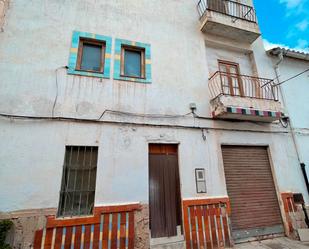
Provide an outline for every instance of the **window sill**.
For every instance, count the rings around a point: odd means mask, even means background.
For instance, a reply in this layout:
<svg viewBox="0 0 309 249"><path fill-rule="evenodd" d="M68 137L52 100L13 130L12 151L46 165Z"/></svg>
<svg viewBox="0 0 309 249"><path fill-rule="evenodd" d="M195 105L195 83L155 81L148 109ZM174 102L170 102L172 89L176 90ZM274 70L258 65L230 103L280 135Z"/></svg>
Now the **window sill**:
<svg viewBox="0 0 309 249"><path fill-rule="evenodd" d="M122 75L118 75L120 76L114 76L114 80L127 81L138 83L149 84L153 83L152 82L152 80L148 78L131 77L130 77Z"/></svg>
<svg viewBox="0 0 309 249"><path fill-rule="evenodd" d="M142 80L146 80L146 77L142 77L134 76L122 75L121 73L120 77L129 78Z"/></svg>
<svg viewBox="0 0 309 249"><path fill-rule="evenodd" d="M79 219L90 218L94 217L94 214L91 214L87 215L79 215L73 216L75 215L71 216L59 216L55 217L55 220L62 221L75 219Z"/></svg>
<svg viewBox="0 0 309 249"><path fill-rule="evenodd" d="M68 74L71 75L75 75L84 76L100 78L105 78L109 79L110 77L111 76L106 73L99 72L93 71L86 71L82 70L72 69L69 68L67 71Z"/></svg>
<svg viewBox="0 0 309 249"><path fill-rule="evenodd" d="M94 73L99 74L103 74L104 76L104 72L102 71L87 70L79 69L76 68L74 71L79 72Z"/></svg>

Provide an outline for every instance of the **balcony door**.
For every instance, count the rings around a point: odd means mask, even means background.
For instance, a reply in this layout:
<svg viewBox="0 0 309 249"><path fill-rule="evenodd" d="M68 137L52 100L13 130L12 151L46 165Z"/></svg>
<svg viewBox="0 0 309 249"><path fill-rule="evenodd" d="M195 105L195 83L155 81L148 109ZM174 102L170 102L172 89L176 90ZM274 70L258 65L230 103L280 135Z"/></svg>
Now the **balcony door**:
<svg viewBox="0 0 309 249"><path fill-rule="evenodd" d="M233 62L219 61L219 67L221 78L221 82L222 92L225 94L233 96L243 96L244 94L242 82L240 75L239 65Z"/></svg>
<svg viewBox="0 0 309 249"><path fill-rule="evenodd" d="M225 1L221 0L207 0L207 8L210 10L218 12L225 14L227 13L227 7Z"/></svg>

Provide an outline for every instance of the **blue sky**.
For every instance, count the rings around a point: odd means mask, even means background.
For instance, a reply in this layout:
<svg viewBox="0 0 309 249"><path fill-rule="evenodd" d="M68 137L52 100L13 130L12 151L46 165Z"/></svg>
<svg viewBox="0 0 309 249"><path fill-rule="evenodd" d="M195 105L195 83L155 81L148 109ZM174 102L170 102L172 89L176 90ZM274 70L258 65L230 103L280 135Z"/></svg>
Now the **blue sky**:
<svg viewBox="0 0 309 249"><path fill-rule="evenodd" d="M309 0L254 0L255 7L258 15L259 23L263 36L265 46L267 49L278 46L288 47L302 51L309 52Z"/></svg>

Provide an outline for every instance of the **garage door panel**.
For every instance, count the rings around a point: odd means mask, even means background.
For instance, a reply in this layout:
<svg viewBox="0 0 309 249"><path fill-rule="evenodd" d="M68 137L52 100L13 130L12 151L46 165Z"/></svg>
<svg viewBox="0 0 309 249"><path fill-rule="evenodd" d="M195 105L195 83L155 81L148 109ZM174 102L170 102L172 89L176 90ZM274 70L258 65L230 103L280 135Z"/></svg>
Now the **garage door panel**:
<svg viewBox="0 0 309 249"><path fill-rule="evenodd" d="M282 221L279 206L267 151L267 147L239 146L222 146L222 150L227 189L231 204L232 212L231 217L231 221L234 238L237 240L247 236L248 237L263 235L268 232L283 232Z"/></svg>

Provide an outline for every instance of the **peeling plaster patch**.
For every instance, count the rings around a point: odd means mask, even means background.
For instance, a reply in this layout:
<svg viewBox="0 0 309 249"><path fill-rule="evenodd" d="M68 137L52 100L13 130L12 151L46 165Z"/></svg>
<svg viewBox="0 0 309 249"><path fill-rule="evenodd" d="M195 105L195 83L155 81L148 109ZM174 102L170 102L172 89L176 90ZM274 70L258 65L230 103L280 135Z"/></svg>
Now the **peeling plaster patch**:
<svg viewBox="0 0 309 249"><path fill-rule="evenodd" d="M142 205L142 209L141 211L136 213L135 220L135 248L140 249L145 249L149 248L150 243L149 238L150 234L149 233L149 206L147 205Z"/></svg>
<svg viewBox="0 0 309 249"><path fill-rule="evenodd" d="M52 208L50 209L45 209L23 210L14 212L6 213L0 213L0 219L11 219L13 223L13 227L9 232L7 238L7 242L14 248L22 248L24 249L29 248L33 248L33 240L35 231L44 227L46 223L46 215L54 215L57 209Z"/></svg>
<svg viewBox="0 0 309 249"><path fill-rule="evenodd" d="M82 115L87 115L92 112L93 108L94 109L92 104L89 102L84 102L86 101L82 102L76 105L76 111L79 115L84 116ZM94 114L96 114L95 112Z"/></svg>
<svg viewBox="0 0 309 249"><path fill-rule="evenodd" d="M3 32L4 31L3 26L4 28L5 18L6 12L9 6L9 0L0 0L0 32Z"/></svg>

